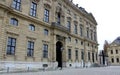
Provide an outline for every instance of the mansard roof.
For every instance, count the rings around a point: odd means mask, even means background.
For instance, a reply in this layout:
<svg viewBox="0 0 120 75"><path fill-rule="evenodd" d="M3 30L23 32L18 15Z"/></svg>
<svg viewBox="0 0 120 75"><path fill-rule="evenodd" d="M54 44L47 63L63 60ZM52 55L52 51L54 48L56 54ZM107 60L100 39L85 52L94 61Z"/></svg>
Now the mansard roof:
<svg viewBox="0 0 120 75"><path fill-rule="evenodd" d="M116 38L112 43L113 44L120 45L120 36Z"/></svg>

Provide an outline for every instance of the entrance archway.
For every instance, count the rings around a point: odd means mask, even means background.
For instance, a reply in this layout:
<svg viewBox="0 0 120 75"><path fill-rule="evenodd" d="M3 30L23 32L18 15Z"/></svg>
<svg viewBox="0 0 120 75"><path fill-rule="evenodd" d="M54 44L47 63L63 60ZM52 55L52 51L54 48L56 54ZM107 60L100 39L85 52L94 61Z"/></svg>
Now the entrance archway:
<svg viewBox="0 0 120 75"><path fill-rule="evenodd" d="M58 67L62 67L62 50L61 50L63 45L62 42L58 41L56 44L56 60L58 63Z"/></svg>

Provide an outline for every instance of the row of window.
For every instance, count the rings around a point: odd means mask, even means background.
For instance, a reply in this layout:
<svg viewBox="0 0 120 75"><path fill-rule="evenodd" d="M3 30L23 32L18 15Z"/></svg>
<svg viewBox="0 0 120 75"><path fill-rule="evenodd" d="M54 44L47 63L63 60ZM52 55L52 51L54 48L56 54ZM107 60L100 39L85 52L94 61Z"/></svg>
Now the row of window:
<svg viewBox="0 0 120 75"><path fill-rule="evenodd" d="M15 55L16 45L16 38L8 37L8 41L7 46L6 54L11 55ZM28 41L27 44L27 50L26 50L28 58L29 57L33 57L34 55L34 42L32 41ZM43 56L44 58L48 58L48 45L47 44L43 44Z"/></svg>
<svg viewBox="0 0 120 75"><path fill-rule="evenodd" d="M71 60L72 58L72 53L71 49L68 49L68 59ZM75 59L78 60L78 55L79 57L78 53L78 50L75 50ZM85 52L81 51L81 59L84 60L84 53ZM91 60L91 53L89 51L88 54L88 60ZM92 57L92 61L95 62L94 57L94 53L92 53ZM98 57L96 52L96 60L98 60Z"/></svg>
<svg viewBox="0 0 120 75"><path fill-rule="evenodd" d="M115 50L115 53L118 54L119 53L118 50ZM111 50L111 54L113 54L113 50Z"/></svg>
<svg viewBox="0 0 120 75"><path fill-rule="evenodd" d="M30 15L34 17L36 17L37 11L37 3L33 2L31 4L30 11ZM21 7L21 0L13 0L12 7L13 8L20 11ZM49 22L49 11L50 10L46 9L44 11L44 20L45 22Z"/></svg>
<svg viewBox="0 0 120 75"><path fill-rule="evenodd" d="M34 17L36 17L37 6L38 5L34 2L31 3L30 15ZM13 2L12 7L17 10L20 10L21 6L21 0L13 0ZM96 42L96 32L92 33L94 32L92 30L90 34L88 28L87 30L87 38L89 38L89 33L91 36L91 40L95 40ZM49 11L50 10L46 9L44 11L44 19L42 19L46 22L49 22ZM60 25L61 20L61 16L60 13L58 13L57 20L58 25ZM75 22L74 27L74 33L77 34L78 34L77 25ZM70 32L71 28L71 22L69 21L67 21L67 27L69 30ZM83 27L80 26L80 36L83 36ZM16 24L18 23L14 22L12 23ZM94 35L94 39L93 37Z"/></svg>
<svg viewBox="0 0 120 75"><path fill-rule="evenodd" d="M10 20L10 24L14 26L18 26L18 20L14 18L11 18ZM29 24L29 30L34 31L35 31L35 25L31 24ZM49 34L49 31L46 29L44 29L44 34L47 35Z"/></svg>
<svg viewBox="0 0 120 75"><path fill-rule="evenodd" d="M87 28L87 34L86 34L88 39L89 38L92 40L96 41L97 40L96 37L96 32L93 32L93 30L89 30L89 28ZM78 27L76 23L74 25L74 34L78 34ZM82 25L80 25L80 36L83 36L83 31L84 29ZM69 21L67 21L67 27L69 30L70 32L71 28L71 22ZM91 37L90 38L90 36L91 36Z"/></svg>
<svg viewBox="0 0 120 75"><path fill-rule="evenodd" d="M120 63L119 58L116 58L116 60L117 63ZM111 58L111 62L114 63L115 61L114 62L115 59L113 58Z"/></svg>

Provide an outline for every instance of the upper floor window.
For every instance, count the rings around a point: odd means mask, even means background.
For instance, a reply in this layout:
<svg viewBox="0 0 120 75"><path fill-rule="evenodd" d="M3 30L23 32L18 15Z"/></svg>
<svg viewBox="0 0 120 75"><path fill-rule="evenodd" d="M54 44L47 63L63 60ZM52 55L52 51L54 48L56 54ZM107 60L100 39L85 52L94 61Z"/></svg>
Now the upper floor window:
<svg viewBox="0 0 120 75"><path fill-rule="evenodd" d="M49 22L49 10L45 9L44 12L44 20L45 22Z"/></svg>
<svg viewBox="0 0 120 75"><path fill-rule="evenodd" d="M78 50L75 50L75 53L76 57L74 58L78 59Z"/></svg>
<svg viewBox="0 0 120 75"><path fill-rule="evenodd" d="M71 42L71 37L68 37L68 42Z"/></svg>
<svg viewBox="0 0 120 75"><path fill-rule="evenodd" d="M113 50L111 50L111 54L113 54Z"/></svg>
<svg viewBox="0 0 120 75"><path fill-rule="evenodd" d="M30 41L28 41L27 53L27 57L28 56L32 57L34 53L34 42Z"/></svg>
<svg viewBox="0 0 120 75"><path fill-rule="evenodd" d="M88 52L88 60L90 60L90 52Z"/></svg>
<svg viewBox="0 0 120 75"><path fill-rule="evenodd" d="M12 7L17 10L20 10L21 4L21 0L13 0Z"/></svg>
<svg viewBox="0 0 120 75"><path fill-rule="evenodd" d="M83 36L83 28L84 27L80 26L80 36Z"/></svg>
<svg viewBox="0 0 120 75"><path fill-rule="evenodd" d="M89 38L89 28L87 28L87 38Z"/></svg>
<svg viewBox="0 0 120 75"><path fill-rule="evenodd" d="M91 37L91 40L93 40L93 31L91 29L91 35L90 33Z"/></svg>
<svg viewBox="0 0 120 75"><path fill-rule="evenodd" d="M30 15L35 17L36 16L37 8L37 4L33 2L31 4Z"/></svg>
<svg viewBox="0 0 120 75"><path fill-rule="evenodd" d="M118 54L118 50L116 50L116 54Z"/></svg>
<svg viewBox="0 0 120 75"><path fill-rule="evenodd" d="M75 14L74 13L74 18L77 19L77 15Z"/></svg>
<svg viewBox="0 0 120 75"><path fill-rule="evenodd" d="M74 28L74 33L77 34L77 25L75 23Z"/></svg>
<svg viewBox="0 0 120 75"><path fill-rule="evenodd" d="M9 55L14 55L15 53L16 43L16 39L11 37L8 37L7 49L6 53Z"/></svg>
<svg viewBox="0 0 120 75"><path fill-rule="evenodd" d="M44 58L48 58L48 45L47 44L43 44L43 56Z"/></svg>
<svg viewBox="0 0 120 75"><path fill-rule="evenodd" d="M49 33L50 32L46 29L44 29L44 35L48 35Z"/></svg>
<svg viewBox="0 0 120 75"><path fill-rule="evenodd" d="M60 24L61 20L61 17L59 12L57 15L57 24L60 25L61 23Z"/></svg>
<svg viewBox="0 0 120 75"><path fill-rule="evenodd" d="M68 49L68 59L71 59L71 49Z"/></svg>
<svg viewBox="0 0 120 75"><path fill-rule="evenodd" d="M69 30L70 32L71 26L71 22L69 21L67 21L67 27Z"/></svg>
<svg viewBox="0 0 120 75"><path fill-rule="evenodd" d="M10 20L10 24L16 26L18 26L18 20L14 18L11 18Z"/></svg>
<svg viewBox="0 0 120 75"><path fill-rule="evenodd" d="M96 41L96 32L94 32L94 41Z"/></svg>
<svg viewBox="0 0 120 75"><path fill-rule="evenodd" d="M83 45L83 41L81 41L81 45Z"/></svg>
<svg viewBox="0 0 120 75"><path fill-rule="evenodd" d="M29 30L34 31L35 31L35 26L32 24L29 25Z"/></svg>
<svg viewBox="0 0 120 75"><path fill-rule="evenodd" d="M78 40L76 38L75 41L76 45L78 42Z"/></svg>

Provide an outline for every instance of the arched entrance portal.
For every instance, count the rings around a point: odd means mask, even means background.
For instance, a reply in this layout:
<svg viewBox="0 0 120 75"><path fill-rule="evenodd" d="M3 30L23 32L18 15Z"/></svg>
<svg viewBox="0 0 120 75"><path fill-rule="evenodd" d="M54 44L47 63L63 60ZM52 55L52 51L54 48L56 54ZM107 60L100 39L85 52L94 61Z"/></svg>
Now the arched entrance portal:
<svg viewBox="0 0 120 75"><path fill-rule="evenodd" d="M59 40L56 44L56 60L58 63L58 67L62 67L62 50L61 50L63 45Z"/></svg>

